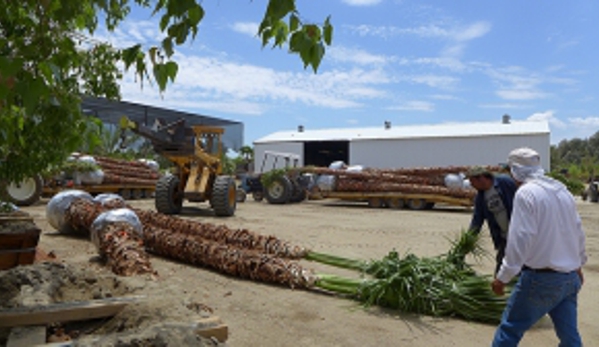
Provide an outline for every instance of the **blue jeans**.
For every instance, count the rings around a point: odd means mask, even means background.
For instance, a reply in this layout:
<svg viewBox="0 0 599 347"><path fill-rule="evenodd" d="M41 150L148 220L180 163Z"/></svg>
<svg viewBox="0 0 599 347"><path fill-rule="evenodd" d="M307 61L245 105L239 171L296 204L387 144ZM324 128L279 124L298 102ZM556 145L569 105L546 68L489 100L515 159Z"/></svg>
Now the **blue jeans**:
<svg viewBox="0 0 599 347"><path fill-rule="evenodd" d="M552 319L556 334L560 341L559 347L578 347L583 345L578 331L577 316L577 296L581 286L580 276L576 272L564 273L542 272L535 272L528 270L523 270L517 283L509 299L500 324L496 331L492 347L498 347L517 346L524 333L546 314Z"/></svg>

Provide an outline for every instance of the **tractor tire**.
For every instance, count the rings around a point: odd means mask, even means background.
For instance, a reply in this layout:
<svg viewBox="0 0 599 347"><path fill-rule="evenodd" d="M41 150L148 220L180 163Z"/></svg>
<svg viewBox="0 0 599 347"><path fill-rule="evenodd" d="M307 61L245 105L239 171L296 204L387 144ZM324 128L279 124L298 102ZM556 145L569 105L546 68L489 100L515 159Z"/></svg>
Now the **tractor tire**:
<svg viewBox="0 0 599 347"><path fill-rule="evenodd" d="M236 209L237 199L237 191L234 179L230 176L216 176L212 190L212 194L210 202L211 205L214 210L216 216L221 217L228 217L234 215Z"/></svg>
<svg viewBox="0 0 599 347"><path fill-rule="evenodd" d="M597 184L593 182L589 186L589 201L595 203L599 202L599 190Z"/></svg>
<svg viewBox="0 0 599 347"><path fill-rule="evenodd" d="M183 193L180 188L180 181L178 177L173 175L167 175L160 178L156 184L155 199L155 205L157 212L169 215L180 213L182 209L183 197Z"/></svg>
<svg viewBox="0 0 599 347"><path fill-rule="evenodd" d="M293 187L291 182L287 176L281 176L276 179L271 183L269 187L266 187L265 192L265 197L267 201L271 204L284 204L288 203L292 194Z"/></svg>
<svg viewBox="0 0 599 347"><path fill-rule="evenodd" d="M42 179L38 174L37 176L26 178L22 181L18 183L13 182L3 188L9 201L18 206L29 206L39 201L42 192L43 184Z"/></svg>
<svg viewBox="0 0 599 347"><path fill-rule="evenodd" d="M307 193L306 191L298 181L293 181L292 184L292 193L289 199L289 202L296 203L302 202L303 201L307 198Z"/></svg>

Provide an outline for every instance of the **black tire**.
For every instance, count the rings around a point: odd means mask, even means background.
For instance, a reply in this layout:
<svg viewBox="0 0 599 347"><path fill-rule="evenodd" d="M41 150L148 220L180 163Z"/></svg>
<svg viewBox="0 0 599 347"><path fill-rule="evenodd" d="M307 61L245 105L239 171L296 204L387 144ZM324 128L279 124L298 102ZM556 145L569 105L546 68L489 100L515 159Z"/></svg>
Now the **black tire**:
<svg viewBox="0 0 599 347"><path fill-rule="evenodd" d="M389 208L394 209L401 209L405 207L405 200L398 198L391 198L387 200L386 199L386 204Z"/></svg>
<svg viewBox="0 0 599 347"><path fill-rule="evenodd" d="M381 208L386 207L384 199L376 197L374 198L369 198L368 201L368 206L372 208Z"/></svg>
<svg viewBox="0 0 599 347"><path fill-rule="evenodd" d="M407 204L410 209L415 210L423 210L427 209L427 207L428 203L423 199L410 199Z"/></svg>
<svg viewBox="0 0 599 347"><path fill-rule="evenodd" d="M160 178L156 184L155 199L155 207L158 212L169 215L178 214L181 212L183 200L183 193L180 187L180 181L178 177L173 175L167 175Z"/></svg>
<svg viewBox="0 0 599 347"><path fill-rule="evenodd" d="M228 217L234 215L237 201L237 191L234 179L230 176L216 176L212 190L212 195L210 201L211 206L214 210L216 216L223 217Z"/></svg>
<svg viewBox="0 0 599 347"><path fill-rule="evenodd" d="M42 193L43 183L42 179L38 174L37 176L26 178L22 181L17 184L12 183L4 187L3 188L9 201L18 206L29 206L39 201L40 197Z"/></svg>
<svg viewBox="0 0 599 347"><path fill-rule="evenodd" d="M252 197L254 201L261 202L264 198L264 192L262 191L257 191L252 193Z"/></svg>
<svg viewBox="0 0 599 347"><path fill-rule="evenodd" d="M130 189L124 188L119 190L119 195L125 200L132 200L133 198L132 194L132 190Z"/></svg>
<svg viewBox="0 0 599 347"><path fill-rule="evenodd" d="M237 202L245 202L247 198L247 193L242 189L238 187L237 190L236 194L236 198Z"/></svg>
<svg viewBox="0 0 599 347"><path fill-rule="evenodd" d="M589 201L592 202L596 203L599 202L599 193L597 185L595 183L591 183L589 187Z"/></svg>
<svg viewBox="0 0 599 347"><path fill-rule="evenodd" d="M293 187L291 182L287 176L282 176L275 179L265 190L265 197L267 201L271 204L283 204L288 203L292 194Z"/></svg>
<svg viewBox="0 0 599 347"><path fill-rule="evenodd" d="M138 200L143 198L144 197L144 193L143 193L142 189L132 189L131 192L131 198L134 200Z"/></svg>
<svg viewBox="0 0 599 347"><path fill-rule="evenodd" d="M296 203L298 203L304 201L307 197L307 193L305 189L303 188L301 183L297 181L293 181L292 184L292 193L289 199L289 202Z"/></svg>

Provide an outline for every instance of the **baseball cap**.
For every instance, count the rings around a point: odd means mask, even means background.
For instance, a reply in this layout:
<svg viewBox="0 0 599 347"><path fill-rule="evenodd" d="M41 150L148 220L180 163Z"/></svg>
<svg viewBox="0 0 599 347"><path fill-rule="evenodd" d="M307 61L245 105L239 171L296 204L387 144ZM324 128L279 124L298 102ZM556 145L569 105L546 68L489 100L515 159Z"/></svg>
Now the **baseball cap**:
<svg viewBox="0 0 599 347"><path fill-rule="evenodd" d="M491 172L486 168L482 166L472 166L466 173L466 177L474 177L483 175L488 174Z"/></svg>

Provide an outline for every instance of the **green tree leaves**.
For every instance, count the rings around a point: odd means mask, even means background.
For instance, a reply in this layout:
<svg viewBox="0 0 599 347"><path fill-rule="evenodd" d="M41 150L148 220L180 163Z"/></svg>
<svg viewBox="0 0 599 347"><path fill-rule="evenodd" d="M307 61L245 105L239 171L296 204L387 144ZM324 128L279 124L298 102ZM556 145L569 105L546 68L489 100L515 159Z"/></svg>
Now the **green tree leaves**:
<svg viewBox="0 0 599 347"><path fill-rule="evenodd" d="M0 181L18 181L41 172L49 165L62 161L85 140L91 144L99 142L90 128L98 126L83 115L81 108L81 95L120 99L120 82L124 73L119 67L131 70L142 87L144 82L155 82L161 93L175 80L179 69L173 58L176 47L194 40L205 13L200 0L81 0L73 1L51 0L4 1L0 9ZM288 44L289 52L299 54L305 67L310 66L316 72L325 52L325 45L331 45L332 31L329 18L321 25L303 23L293 0L269 0L259 32L265 45L273 39L275 48ZM158 20L157 26L165 36L159 46L146 47L140 44L118 50L106 42L99 42L90 38L102 21L108 31L115 31L131 12L131 5L151 9Z"/></svg>
<svg viewBox="0 0 599 347"><path fill-rule="evenodd" d="M321 26L314 24L303 23L300 18L295 5L295 0L270 0L264 17L259 27L258 33L262 40L263 47L273 40L273 47L282 47L285 43L289 42L289 51L299 55L305 67L311 66L314 72L316 73L325 54L325 45L332 45L333 28L330 22L330 16L326 18L325 23Z"/></svg>

